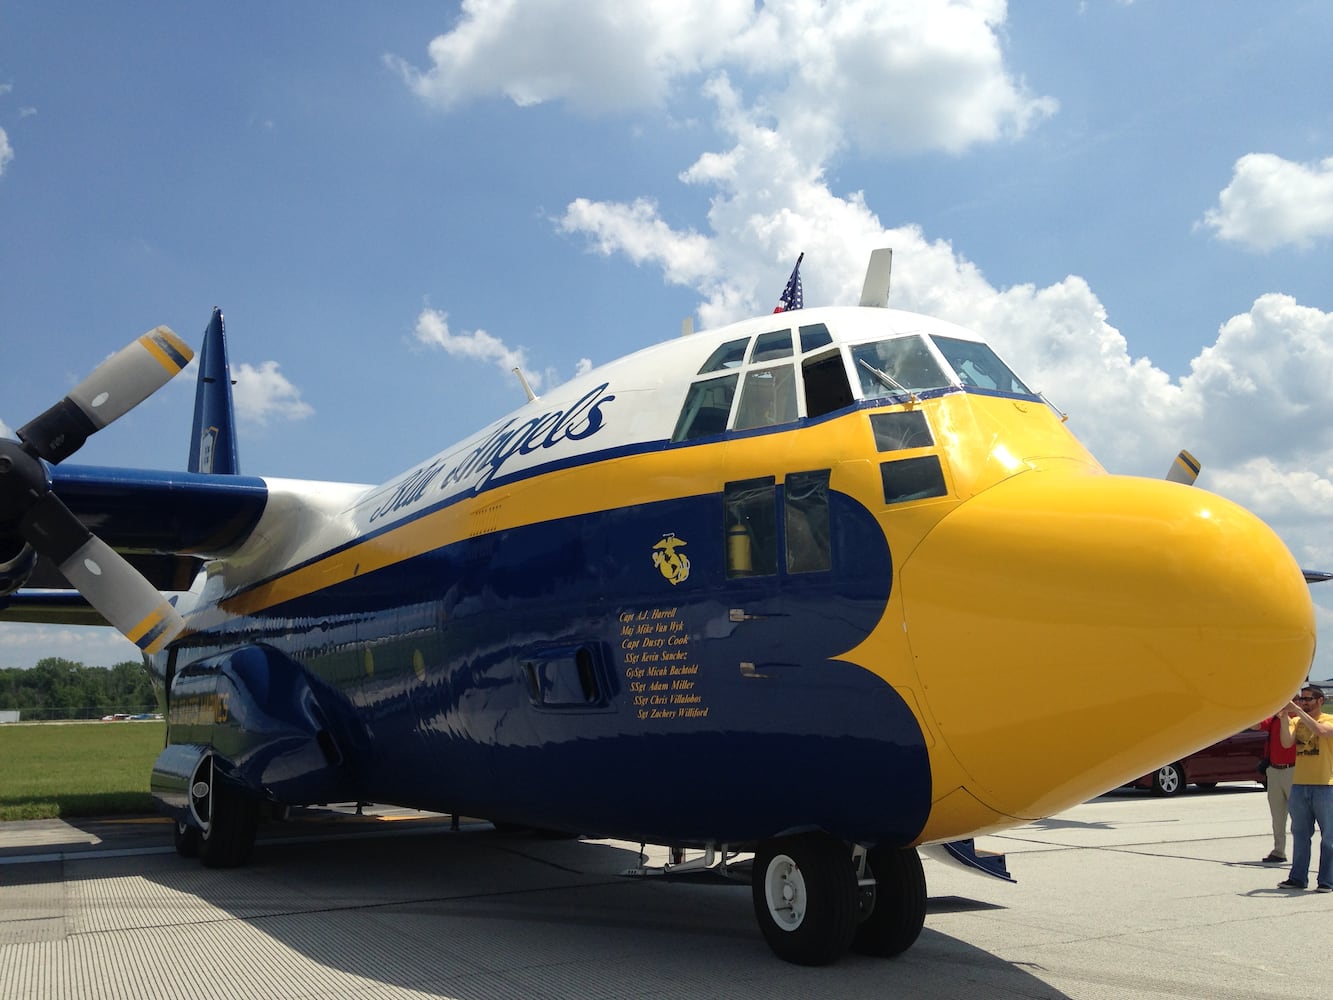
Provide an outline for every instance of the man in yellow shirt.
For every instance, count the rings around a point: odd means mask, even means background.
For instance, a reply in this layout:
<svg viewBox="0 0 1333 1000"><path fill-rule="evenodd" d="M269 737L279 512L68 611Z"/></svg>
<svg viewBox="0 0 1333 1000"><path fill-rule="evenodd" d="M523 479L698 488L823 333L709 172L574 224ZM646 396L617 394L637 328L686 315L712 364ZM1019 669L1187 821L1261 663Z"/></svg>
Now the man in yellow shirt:
<svg viewBox="0 0 1333 1000"><path fill-rule="evenodd" d="M1296 756L1289 810L1292 822L1292 868L1289 878L1279 884L1279 888L1301 890L1307 888L1313 835L1317 823L1320 833L1320 848L1317 875L1317 892L1333 892L1333 716L1324 712L1324 694L1321 688L1308 684L1303 687L1300 695L1281 710L1281 715L1288 723L1278 732L1283 746L1296 748Z"/></svg>

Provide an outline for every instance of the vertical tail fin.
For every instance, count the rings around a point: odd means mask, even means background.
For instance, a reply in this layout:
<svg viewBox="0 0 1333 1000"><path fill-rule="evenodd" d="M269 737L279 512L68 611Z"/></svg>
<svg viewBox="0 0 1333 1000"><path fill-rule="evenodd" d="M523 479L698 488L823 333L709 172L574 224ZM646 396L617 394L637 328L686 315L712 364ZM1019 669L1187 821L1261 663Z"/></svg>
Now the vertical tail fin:
<svg viewBox="0 0 1333 1000"><path fill-rule="evenodd" d="M223 315L220 309L215 307L200 350L193 430L188 467L188 471L232 475L239 474L232 388L226 346Z"/></svg>

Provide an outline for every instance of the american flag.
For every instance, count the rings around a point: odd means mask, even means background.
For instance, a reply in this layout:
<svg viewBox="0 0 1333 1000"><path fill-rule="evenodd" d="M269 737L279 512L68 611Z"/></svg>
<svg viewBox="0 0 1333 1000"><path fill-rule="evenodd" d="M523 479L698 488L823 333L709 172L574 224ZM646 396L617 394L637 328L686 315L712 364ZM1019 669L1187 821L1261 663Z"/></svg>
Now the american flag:
<svg viewBox="0 0 1333 1000"><path fill-rule="evenodd" d="M773 312L779 313L803 308L803 298L802 285L799 270L804 255L803 251L799 256L787 283Z"/></svg>

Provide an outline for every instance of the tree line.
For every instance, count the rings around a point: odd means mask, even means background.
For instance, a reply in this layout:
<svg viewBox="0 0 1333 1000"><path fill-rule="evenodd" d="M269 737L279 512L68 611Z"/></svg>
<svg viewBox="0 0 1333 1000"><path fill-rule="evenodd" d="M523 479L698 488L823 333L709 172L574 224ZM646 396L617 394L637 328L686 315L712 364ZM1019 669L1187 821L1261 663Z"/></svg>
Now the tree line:
<svg viewBox="0 0 1333 1000"><path fill-rule="evenodd" d="M159 700L149 674L141 661L125 661L108 668L92 666L64 659L52 657L43 659L30 669L0 667L0 710L20 710L23 719L96 719L116 713L136 714L160 711Z"/></svg>

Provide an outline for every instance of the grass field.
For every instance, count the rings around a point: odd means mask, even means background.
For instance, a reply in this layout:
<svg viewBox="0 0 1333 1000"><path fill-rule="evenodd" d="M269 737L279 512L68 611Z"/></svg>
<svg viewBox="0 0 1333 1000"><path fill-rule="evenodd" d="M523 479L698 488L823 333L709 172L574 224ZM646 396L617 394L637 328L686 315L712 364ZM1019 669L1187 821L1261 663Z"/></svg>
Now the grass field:
<svg viewBox="0 0 1333 1000"><path fill-rule="evenodd" d="M164 745L165 725L162 721L14 724L0 725L0 820L12 820L154 812L149 790L151 766Z"/></svg>

